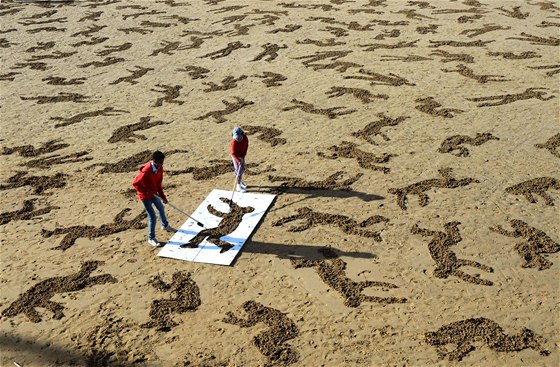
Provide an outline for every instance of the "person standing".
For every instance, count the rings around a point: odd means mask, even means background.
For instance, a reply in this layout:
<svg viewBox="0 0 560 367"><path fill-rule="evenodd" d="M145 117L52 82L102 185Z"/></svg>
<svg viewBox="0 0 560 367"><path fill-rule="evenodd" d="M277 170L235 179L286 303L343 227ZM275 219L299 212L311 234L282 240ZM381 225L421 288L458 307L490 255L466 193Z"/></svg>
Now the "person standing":
<svg viewBox="0 0 560 367"><path fill-rule="evenodd" d="M156 151L152 153L151 161L141 166L140 171L133 181L132 184L136 191L148 215L148 243L155 247L160 247L164 245L155 239L155 227L157 218L153 207L157 208L163 229L173 233L177 230L169 225L162 202L166 204L168 202L162 188L163 176L163 167L165 156L161 151Z"/></svg>
<svg viewBox="0 0 560 367"><path fill-rule="evenodd" d="M248 138L244 131L239 127L235 127L232 134L231 151L231 155L233 162L237 182L236 187L237 191L242 192L247 192L247 185L242 181L242 176L245 170L245 157L247 153L249 142Z"/></svg>

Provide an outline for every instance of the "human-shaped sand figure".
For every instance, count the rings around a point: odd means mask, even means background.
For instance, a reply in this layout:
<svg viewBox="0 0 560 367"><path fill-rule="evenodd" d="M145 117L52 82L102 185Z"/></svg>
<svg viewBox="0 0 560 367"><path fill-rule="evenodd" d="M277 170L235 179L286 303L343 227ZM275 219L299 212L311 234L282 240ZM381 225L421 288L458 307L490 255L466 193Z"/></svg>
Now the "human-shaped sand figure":
<svg viewBox="0 0 560 367"><path fill-rule="evenodd" d="M223 322L240 326L241 327L252 327L261 322L268 326L270 329L259 334L253 338L253 342L262 354L266 356L269 360L266 366L277 365L287 365L298 361L298 353L292 349L285 342L298 336L299 331L295 323L280 311L270 307L267 307L255 301L249 300L242 305L248 316L246 320L238 317L229 311Z"/></svg>
<svg viewBox="0 0 560 367"><path fill-rule="evenodd" d="M437 352L440 359L448 358L451 361L459 361L472 351L476 349L473 343L481 341L487 345L490 349L500 352L509 352L520 351L527 348L533 349L545 356L551 353L543 348L544 339L529 329L525 328L520 332L511 336L504 333L503 328L495 322L486 318L481 317L463 320L451 323L443 326L435 332L427 332L425 335L427 343L437 348ZM456 348L450 352L444 347L448 344L455 344Z"/></svg>
<svg viewBox="0 0 560 367"><path fill-rule="evenodd" d="M235 246L223 240L219 239L233 232L239 225L242 221L245 214L253 212L255 209L252 207L241 207L229 199L225 198L220 198L221 201L229 205L231 211L227 212L222 212L216 209L210 204L206 207L209 213L215 216L223 218L217 227L205 229L201 231L187 243L180 245L181 248L197 248L205 239L209 242L221 248L220 253L223 253Z"/></svg>

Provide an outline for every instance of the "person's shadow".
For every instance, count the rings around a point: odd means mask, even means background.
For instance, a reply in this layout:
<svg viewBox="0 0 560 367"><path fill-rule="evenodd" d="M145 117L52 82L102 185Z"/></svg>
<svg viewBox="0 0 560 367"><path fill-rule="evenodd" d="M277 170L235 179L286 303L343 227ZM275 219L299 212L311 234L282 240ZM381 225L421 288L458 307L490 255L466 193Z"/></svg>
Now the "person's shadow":
<svg viewBox="0 0 560 367"><path fill-rule="evenodd" d="M311 260L325 260L324 256L318 251L325 246L315 245L294 244L278 243L270 243L254 241L253 242L250 238L243 247L242 252L248 252L258 254L265 254L274 255L281 259L291 259L293 258ZM340 256L367 259L376 259L377 255L367 252L347 252L334 247L330 247Z"/></svg>

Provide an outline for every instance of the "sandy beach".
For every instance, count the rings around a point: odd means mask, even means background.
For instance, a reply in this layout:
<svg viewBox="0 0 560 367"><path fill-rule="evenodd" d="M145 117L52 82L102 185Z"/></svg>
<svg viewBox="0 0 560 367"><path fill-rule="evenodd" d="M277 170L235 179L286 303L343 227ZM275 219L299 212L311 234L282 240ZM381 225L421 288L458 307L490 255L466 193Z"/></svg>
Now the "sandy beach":
<svg viewBox="0 0 560 367"><path fill-rule="evenodd" d="M363 0L282 1L264 0L185 0L145 1L106 0L60 3L0 1L0 173L0 267L0 366L310 366L558 366L560 337L560 118L560 5L552 0L487 0L431 1ZM245 178L250 193L276 194L275 201L230 267L161 258L147 240L147 218L130 182L155 149L165 152L164 189L171 203L191 214L213 189L231 190L234 178L230 155L231 130L242 126L250 141ZM166 212L171 225L179 228L188 218L167 205ZM171 238L157 224L156 233L160 242Z"/></svg>

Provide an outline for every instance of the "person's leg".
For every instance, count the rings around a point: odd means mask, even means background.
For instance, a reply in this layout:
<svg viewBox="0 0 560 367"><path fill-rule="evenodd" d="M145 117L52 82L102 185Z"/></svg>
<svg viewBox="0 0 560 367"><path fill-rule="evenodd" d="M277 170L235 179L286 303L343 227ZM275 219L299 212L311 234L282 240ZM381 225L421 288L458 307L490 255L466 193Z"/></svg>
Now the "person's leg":
<svg viewBox="0 0 560 367"><path fill-rule="evenodd" d="M239 184L241 180L240 177L239 173L241 165L232 157L233 164L234 168L234 175L235 175L237 180L237 184Z"/></svg>
<svg viewBox="0 0 560 367"><path fill-rule="evenodd" d="M168 225L168 221L165 214L165 210L163 204L158 198L154 198L153 201L153 202L155 206L158 211L160 218L162 226L162 228L166 228ZM154 226L155 228L155 224L154 222Z"/></svg>
<svg viewBox="0 0 560 367"><path fill-rule="evenodd" d="M147 213L148 217L148 239L150 240L155 239L155 233L156 215L152 205L153 200L143 200L142 203Z"/></svg>
<svg viewBox="0 0 560 367"><path fill-rule="evenodd" d="M244 158L240 158L240 162L241 162L239 169L238 176L238 183L244 188L246 187L245 183L243 181L242 177L245 170L245 162Z"/></svg>

